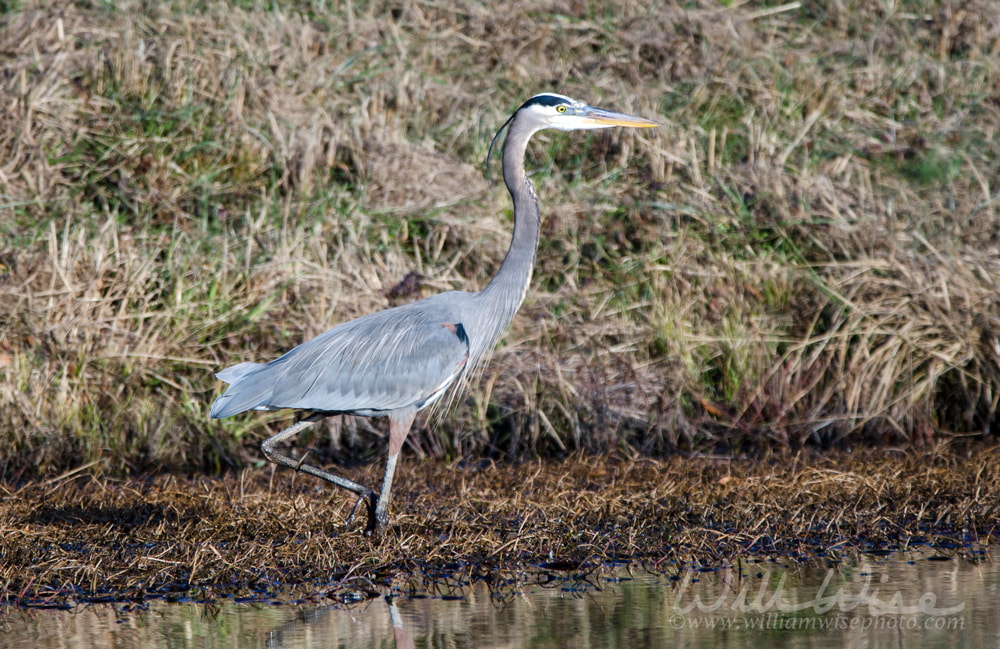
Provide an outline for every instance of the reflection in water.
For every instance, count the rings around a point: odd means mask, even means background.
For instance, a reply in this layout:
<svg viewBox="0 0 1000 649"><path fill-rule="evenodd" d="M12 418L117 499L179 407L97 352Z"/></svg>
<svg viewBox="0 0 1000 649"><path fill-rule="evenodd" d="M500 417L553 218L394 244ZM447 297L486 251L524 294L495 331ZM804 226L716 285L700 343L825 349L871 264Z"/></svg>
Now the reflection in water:
<svg viewBox="0 0 1000 649"><path fill-rule="evenodd" d="M615 571L583 581L567 578L510 592L501 604L482 583L462 590L460 598L417 597L375 599L354 608L226 603L214 605L154 603L140 612L112 606L89 606L70 611L8 610L0 612L0 647L30 647L34 649L85 647L147 648L232 647L306 648L357 647L582 647L744 646L753 643L770 647L863 646L1000 646L1000 569L986 554L980 563L913 553L823 566L787 566L767 561L749 562L710 572L686 571L673 575Z"/></svg>
<svg viewBox="0 0 1000 649"><path fill-rule="evenodd" d="M388 599L389 605L390 618L392 623L395 645L395 649L414 649L414 641L406 629L404 620L397 607L395 601Z"/></svg>

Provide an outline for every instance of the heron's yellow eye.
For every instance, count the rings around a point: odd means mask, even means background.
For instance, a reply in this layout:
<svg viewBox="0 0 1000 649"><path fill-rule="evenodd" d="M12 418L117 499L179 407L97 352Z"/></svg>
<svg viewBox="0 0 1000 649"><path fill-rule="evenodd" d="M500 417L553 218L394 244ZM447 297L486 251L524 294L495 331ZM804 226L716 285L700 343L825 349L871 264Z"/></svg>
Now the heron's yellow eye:
<svg viewBox="0 0 1000 649"><path fill-rule="evenodd" d="M566 106L564 105L560 105L556 107L557 112L562 113L564 113L566 110Z"/></svg>

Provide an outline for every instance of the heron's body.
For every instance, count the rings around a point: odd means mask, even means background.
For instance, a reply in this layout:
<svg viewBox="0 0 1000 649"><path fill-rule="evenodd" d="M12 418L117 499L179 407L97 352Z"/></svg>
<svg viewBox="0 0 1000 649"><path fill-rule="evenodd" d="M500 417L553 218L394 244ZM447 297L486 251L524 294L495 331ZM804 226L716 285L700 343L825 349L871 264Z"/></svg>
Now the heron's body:
<svg viewBox="0 0 1000 649"><path fill-rule="evenodd" d="M223 370L217 377L231 385L212 405L211 416L218 419L249 410L297 409L315 414L263 442L262 448L268 459L315 475L359 494L369 505L368 531L380 533L388 521L387 506L397 458L416 413L432 404L485 357L508 326L527 293L538 245L540 226L538 201L524 170L524 155L529 137L542 128L576 129L615 126L654 127L653 121L595 109L560 95L544 94L529 99L512 117L503 150L503 175L514 204L515 222L511 245L498 272L481 292L448 292L355 319L332 328L266 364L244 363ZM387 416L390 421L389 457L380 497L369 488L295 460L277 450L276 444L322 416L339 413L366 416Z"/></svg>
<svg viewBox="0 0 1000 649"><path fill-rule="evenodd" d="M439 397L455 379L461 376L470 358L470 346L463 322L461 304L470 302L470 294L445 293L417 302L370 314L342 324L315 337L267 364L243 363L218 373L218 378L240 387L214 403L211 416L224 417L251 409L272 410L288 408L321 412L377 416L405 408L423 409Z"/></svg>

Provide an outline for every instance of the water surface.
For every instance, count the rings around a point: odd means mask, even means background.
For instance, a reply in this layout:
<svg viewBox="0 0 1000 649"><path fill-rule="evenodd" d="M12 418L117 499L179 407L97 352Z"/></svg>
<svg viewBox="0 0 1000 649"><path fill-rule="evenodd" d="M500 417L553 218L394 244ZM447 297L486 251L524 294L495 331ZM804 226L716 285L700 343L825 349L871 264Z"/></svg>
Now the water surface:
<svg viewBox="0 0 1000 649"><path fill-rule="evenodd" d="M4 610L0 647L51 649L77 647L152 648L271 647L275 648L390 647L613 647L915 647L1000 646L1000 570L988 552L977 562L925 552L909 552L826 563L818 561L801 564L756 560L712 571L609 568L590 575L550 571L532 575L524 586L492 592L482 583L436 593L373 599L349 608L300 604L213 604L152 602L140 609L123 605L90 605L68 610Z"/></svg>

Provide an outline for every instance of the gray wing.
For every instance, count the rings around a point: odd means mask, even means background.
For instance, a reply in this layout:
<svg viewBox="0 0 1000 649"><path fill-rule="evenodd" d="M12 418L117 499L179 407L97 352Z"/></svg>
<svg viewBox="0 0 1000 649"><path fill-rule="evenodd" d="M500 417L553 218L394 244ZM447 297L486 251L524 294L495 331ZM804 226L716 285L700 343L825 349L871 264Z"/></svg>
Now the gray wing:
<svg viewBox="0 0 1000 649"><path fill-rule="evenodd" d="M469 356L469 341L464 328L449 312L422 301L368 315L335 327L306 342L267 364L243 363L223 370L217 376L231 385L213 404L210 417L221 418L252 409L270 410L284 408L369 414L405 407L423 408L442 394L464 370Z"/></svg>

